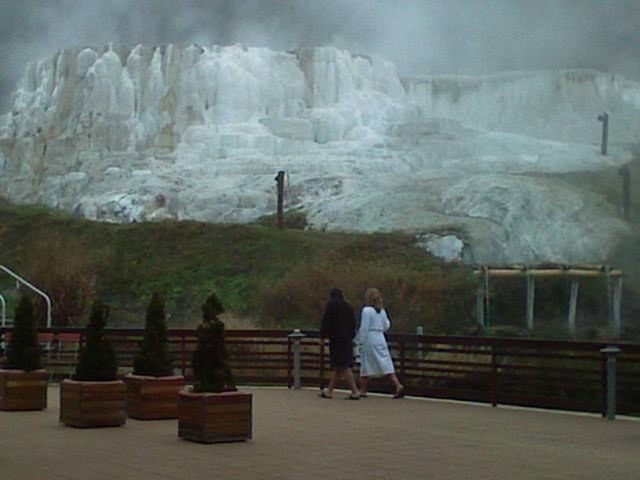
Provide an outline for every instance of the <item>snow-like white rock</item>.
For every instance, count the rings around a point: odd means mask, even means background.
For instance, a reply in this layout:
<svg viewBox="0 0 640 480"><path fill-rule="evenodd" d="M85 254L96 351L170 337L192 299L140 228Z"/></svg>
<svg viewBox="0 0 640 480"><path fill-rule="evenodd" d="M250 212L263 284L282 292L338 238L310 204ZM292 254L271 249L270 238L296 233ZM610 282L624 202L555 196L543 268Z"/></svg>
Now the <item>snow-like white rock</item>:
<svg viewBox="0 0 640 480"><path fill-rule="evenodd" d="M18 202L42 202L102 221L127 222L171 218L223 222L248 222L275 209L275 174L279 169L287 172L286 206L305 209L313 228L364 231L406 230L417 234L424 247L445 258L475 262L604 261L628 230L614 207L592 192L564 184L555 174L620 166L631 159L626 149L640 130L640 85L613 75L587 70L506 73L486 76L399 76L393 64L379 57L367 57L328 47L279 52L263 48L175 45L152 47L141 45L131 48L113 46L62 50L51 59L31 64L14 95L11 111L0 117L0 194ZM609 156L599 155L600 123L595 118L604 111L611 112Z"/></svg>

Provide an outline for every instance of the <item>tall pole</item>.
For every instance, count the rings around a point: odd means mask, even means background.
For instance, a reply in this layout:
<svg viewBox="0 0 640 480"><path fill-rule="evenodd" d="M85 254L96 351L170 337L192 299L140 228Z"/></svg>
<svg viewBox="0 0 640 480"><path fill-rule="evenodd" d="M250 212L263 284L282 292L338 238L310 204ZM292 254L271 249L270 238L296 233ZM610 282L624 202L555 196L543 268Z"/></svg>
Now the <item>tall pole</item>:
<svg viewBox="0 0 640 480"><path fill-rule="evenodd" d="M607 156L607 151L609 118L608 113L604 112L604 113L598 116L597 119L603 123L602 133L601 148L601 154Z"/></svg>
<svg viewBox="0 0 640 480"><path fill-rule="evenodd" d="M275 179L277 183L277 224L279 229L283 229L284 227L283 199L284 193L284 185L285 171L279 171Z"/></svg>

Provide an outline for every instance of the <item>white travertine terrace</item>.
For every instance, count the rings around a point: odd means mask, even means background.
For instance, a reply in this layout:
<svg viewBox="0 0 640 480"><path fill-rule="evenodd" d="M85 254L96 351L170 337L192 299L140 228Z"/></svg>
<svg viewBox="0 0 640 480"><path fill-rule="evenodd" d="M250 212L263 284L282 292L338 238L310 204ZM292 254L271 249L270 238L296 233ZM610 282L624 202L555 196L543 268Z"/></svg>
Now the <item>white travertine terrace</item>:
<svg viewBox="0 0 640 480"><path fill-rule="evenodd" d="M13 97L11 110L0 118L0 194L20 203L37 202L74 212L79 216L106 221L125 222L170 218L222 222L248 222L275 209L275 173L281 169L288 173L287 207L305 209L313 228L365 231L406 230L449 252L442 239L450 238L452 246L464 243L464 260L478 262L604 261L629 230L614 206L590 191L566 184L555 174L620 166L631 159L624 146L636 142L640 126L640 85L617 76L589 70L507 73L484 76L419 76L401 79L393 64L381 58L356 55L331 47L306 48L287 53L237 45L204 47L183 45L64 49L51 59L31 64ZM600 124L595 118L605 110L611 113L610 155L600 156Z"/></svg>

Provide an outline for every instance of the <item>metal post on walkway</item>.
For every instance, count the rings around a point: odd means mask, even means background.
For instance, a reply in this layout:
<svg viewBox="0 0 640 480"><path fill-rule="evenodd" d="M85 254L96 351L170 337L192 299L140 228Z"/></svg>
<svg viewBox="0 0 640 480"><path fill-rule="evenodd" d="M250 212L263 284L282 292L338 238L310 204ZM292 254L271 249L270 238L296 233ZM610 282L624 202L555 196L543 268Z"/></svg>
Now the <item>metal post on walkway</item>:
<svg viewBox="0 0 640 480"><path fill-rule="evenodd" d="M299 390L301 387L301 341L305 336L299 329L295 329L292 333L288 335L289 339L293 342L294 366L294 389Z"/></svg>
<svg viewBox="0 0 640 480"><path fill-rule="evenodd" d="M608 420L614 420L616 412L616 391L617 387L616 374L616 370L617 356L621 351L618 347L610 346L600 350L601 354L606 357L606 415Z"/></svg>

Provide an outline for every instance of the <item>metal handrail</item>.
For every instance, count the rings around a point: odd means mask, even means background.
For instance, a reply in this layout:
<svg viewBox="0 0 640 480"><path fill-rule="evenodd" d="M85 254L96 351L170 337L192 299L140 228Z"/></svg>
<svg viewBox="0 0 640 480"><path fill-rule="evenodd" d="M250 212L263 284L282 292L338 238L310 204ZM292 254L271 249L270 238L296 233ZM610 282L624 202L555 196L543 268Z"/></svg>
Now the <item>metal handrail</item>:
<svg viewBox="0 0 640 480"><path fill-rule="evenodd" d="M6 303L5 299L2 294L0 294L1 314L2 321L1 322L2 326L5 327L6 325Z"/></svg>
<svg viewBox="0 0 640 480"><path fill-rule="evenodd" d="M0 265L0 269L12 277L18 282L18 287L21 283L25 285L45 299L47 306L47 328L50 328L52 323L52 303L50 297L44 292L10 269L3 265Z"/></svg>

